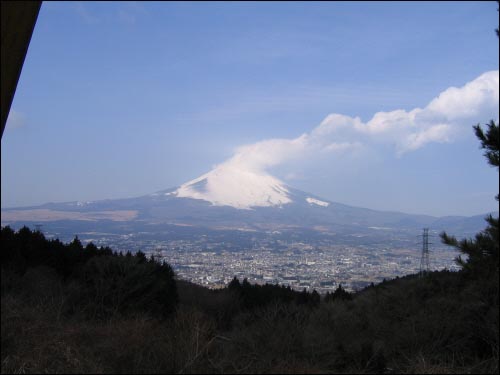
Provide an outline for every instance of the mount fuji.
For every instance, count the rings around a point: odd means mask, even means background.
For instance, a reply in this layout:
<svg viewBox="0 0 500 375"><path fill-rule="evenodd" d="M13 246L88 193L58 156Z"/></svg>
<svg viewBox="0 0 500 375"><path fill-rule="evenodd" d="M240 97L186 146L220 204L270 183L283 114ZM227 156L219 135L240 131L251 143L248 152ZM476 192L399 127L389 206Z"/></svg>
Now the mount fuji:
<svg viewBox="0 0 500 375"><path fill-rule="evenodd" d="M90 224L99 229L110 224L124 225L132 232L145 225L170 225L220 229L260 231L305 229L325 233L359 233L365 231L383 231L420 230L425 226L437 231L445 230L457 234L470 235L484 228L484 215L470 217L452 216L439 218L431 216L379 211L336 203L290 187L275 177L262 171L242 168L228 163L217 166L209 172L177 187L134 198L122 199L113 199L85 202L50 203L39 206L2 209L1 224L15 226L54 222L76 229L80 224L88 228Z"/></svg>
<svg viewBox="0 0 500 375"><path fill-rule="evenodd" d="M251 209L257 207L281 207L285 204L292 203L289 189L278 179L270 175L259 172L223 164L198 178L181 185L175 192L170 193L180 198L185 198L200 199L211 203L216 206L228 206L240 209Z"/></svg>

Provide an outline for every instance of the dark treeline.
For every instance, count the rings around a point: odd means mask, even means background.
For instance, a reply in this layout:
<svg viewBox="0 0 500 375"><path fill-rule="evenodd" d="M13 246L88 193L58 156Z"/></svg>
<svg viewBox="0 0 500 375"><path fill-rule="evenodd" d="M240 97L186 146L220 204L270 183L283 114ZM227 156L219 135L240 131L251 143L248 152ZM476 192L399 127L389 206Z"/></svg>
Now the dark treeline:
<svg viewBox="0 0 500 375"><path fill-rule="evenodd" d="M142 252L121 254L89 244L84 247L77 238L68 244L46 239L42 233L25 228L16 232L7 227L1 229L2 372L155 373L291 373L301 372L386 373L496 373L498 369L498 267L489 265L487 274L474 267L458 272L443 271L388 280L355 293L349 293L340 286L334 292L322 297L316 292L298 291L278 285L253 285L235 278L224 289L212 290L175 278L170 265L146 258Z"/></svg>
<svg viewBox="0 0 500 375"><path fill-rule="evenodd" d="M8 226L1 228L1 256L2 268L5 272L3 291L7 292L15 285L7 279L9 274L24 275L30 270L42 267L52 270L59 276L63 284L79 284L79 293L71 299L92 305L92 317L105 317L111 312L139 311L167 315L174 310L178 302L177 286L171 266L165 262L158 262L154 257L147 259L144 253L140 251L134 254L117 252L108 247L97 247L91 242L84 247L77 236L72 242L65 244L58 239L49 240L40 232L23 227L17 233ZM235 277L225 290L215 291L230 296L233 310L240 311L260 308L273 303L291 303L313 307L320 303L321 297L315 290L311 293L305 289L300 293L288 287L268 284L262 285L251 285L246 278L241 282ZM336 292L326 297L325 301L331 301L337 298L346 298L351 295L340 287ZM93 298L99 298L101 302L96 305L90 303Z"/></svg>
<svg viewBox="0 0 500 375"><path fill-rule="evenodd" d="M310 294L305 288L301 293L293 290L289 287L268 284L262 285L251 285L246 278L240 283L239 279L235 277L228 285L228 290L235 292L242 302L242 304L246 309L250 309L258 307L262 307L270 303L280 302L283 303L291 303L293 302L299 305L307 305L313 307L320 303L320 296L315 290Z"/></svg>
<svg viewBox="0 0 500 375"><path fill-rule="evenodd" d="M125 254L114 252L108 247L97 248L92 242L83 247L77 236L70 244L65 244L58 240L47 240L41 232L24 227L15 233L9 226L1 228L2 294L16 288L15 280L29 271L42 269L48 272L53 271L60 279L62 285L69 288L65 306L68 312L78 311L94 318L106 318L115 313L138 311L145 311L165 316L174 311L178 298L173 269L166 263L160 263L152 259L148 260L143 252L139 252L133 255L129 251Z"/></svg>

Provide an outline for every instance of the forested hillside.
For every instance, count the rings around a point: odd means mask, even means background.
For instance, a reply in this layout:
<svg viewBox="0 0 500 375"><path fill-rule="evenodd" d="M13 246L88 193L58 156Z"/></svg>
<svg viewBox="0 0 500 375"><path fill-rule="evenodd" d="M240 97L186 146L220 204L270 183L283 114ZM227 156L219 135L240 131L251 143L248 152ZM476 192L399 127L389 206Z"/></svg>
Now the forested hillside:
<svg viewBox="0 0 500 375"><path fill-rule="evenodd" d="M498 371L498 272L483 277L467 272L434 272L423 276L415 275L388 281L351 294L341 288L321 298L317 293L299 292L276 285L257 286L235 279L223 290L210 290L175 278L170 265L146 259L144 254L118 254L107 248L97 248L91 244L83 247L77 238L69 244L45 239L42 233L24 228L17 232L2 227L1 342L2 373L73 373L326 373L494 373Z"/></svg>

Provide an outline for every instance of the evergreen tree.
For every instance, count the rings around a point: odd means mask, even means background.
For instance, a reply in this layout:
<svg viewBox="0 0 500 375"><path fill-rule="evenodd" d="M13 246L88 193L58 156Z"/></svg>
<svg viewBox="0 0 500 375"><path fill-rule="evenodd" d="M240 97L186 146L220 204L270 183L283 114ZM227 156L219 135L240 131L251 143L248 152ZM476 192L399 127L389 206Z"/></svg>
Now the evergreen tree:
<svg viewBox="0 0 500 375"><path fill-rule="evenodd" d="M305 287L300 294L297 295L296 299L296 303L299 305L304 305L308 303L309 301L309 295Z"/></svg>
<svg viewBox="0 0 500 375"><path fill-rule="evenodd" d="M489 164L498 168L499 168L499 162L500 156L499 145L500 141L499 132L499 126L492 119L489 124L485 124L488 128L485 134L479 123L473 127L476 135L481 142L481 147L486 150L484 154L487 159ZM496 196L497 200L498 200L498 195Z"/></svg>
<svg viewBox="0 0 500 375"><path fill-rule="evenodd" d="M460 241L444 232L440 235L445 244L458 248L457 249L468 258L464 259L460 255L456 258L456 262L467 272L471 273L476 276L482 275L486 277L491 276L491 272L498 272L499 262L499 219L489 215L486 219L488 225L486 229L476 235L474 239L464 239ZM481 147L486 150L484 154L490 165L499 168L499 154L500 150L499 137L499 126L492 120L487 126L486 132L478 125L474 126L475 134L481 142ZM499 197L497 193L496 200L498 201Z"/></svg>
<svg viewBox="0 0 500 375"><path fill-rule="evenodd" d="M244 278L244 279L242 283L242 288L245 290L247 290L251 289L251 284L249 283L247 278Z"/></svg>
<svg viewBox="0 0 500 375"><path fill-rule="evenodd" d="M315 306L319 305L321 299L319 293L315 290L314 289L311 295L311 303L314 307Z"/></svg>
<svg viewBox="0 0 500 375"><path fill-rule="evenodd" d="M135 255L138 260L142 263L142 262L146 262L147 260L145 253L140 250L135 254Z"/></svg>
<svg viewBox="0 0 500 375"><path fill-rule="evenodd" d="M351 300L352 298L351 294L344 289L343 289L341 284L339 284L338 288L332 293L331 294L327 293L325 297L325 302L332 302L336 300Z"/></svg>
<svg viewBox="0 0 500 375"><path fill-rule="evenodd" d="M232 281L228 284L228 289L230 290L234 290L239 291L241 287L241 285L239 279L235 276Z"/></svg>

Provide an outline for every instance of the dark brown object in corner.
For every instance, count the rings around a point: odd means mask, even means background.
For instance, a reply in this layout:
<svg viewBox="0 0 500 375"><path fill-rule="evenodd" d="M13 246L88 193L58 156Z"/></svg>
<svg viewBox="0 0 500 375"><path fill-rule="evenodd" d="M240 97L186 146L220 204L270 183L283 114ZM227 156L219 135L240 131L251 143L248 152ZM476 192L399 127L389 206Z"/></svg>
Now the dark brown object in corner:
<svg viewBox="0 0 500 375"><path fill-rule="evenodd" d="M24 61L42 2L43 1L1 1L1 90L0 94L1 106L1 134L2 136L16 89Z"/></svg>

